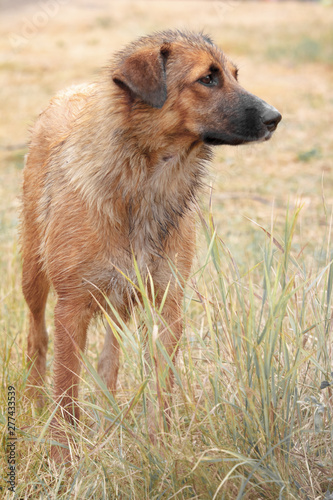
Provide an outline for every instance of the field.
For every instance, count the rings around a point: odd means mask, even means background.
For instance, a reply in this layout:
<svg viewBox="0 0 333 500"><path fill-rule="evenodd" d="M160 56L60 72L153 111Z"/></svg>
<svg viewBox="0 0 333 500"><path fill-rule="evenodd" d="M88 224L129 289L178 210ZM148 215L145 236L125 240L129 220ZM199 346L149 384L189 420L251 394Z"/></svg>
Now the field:
<svg viewBox="0 0 333 500"><path fill-rule="evenodd" d="M16 7L5 1L0 18L0 328L1 411L0 494L3 498L98 499L333 499L333 378L332 357L333 335L333 248L332 244L333 186L333 7L328 3L212 1L119 1L55 0L47 2L18 2ZM49 458L48 426L52 416L53 307L56 297L51 297L47 318L50 340L46 388L51 403L40 412L23 396L28 370L25 359L27 324L27 312L20 288L21 267L18 238L19 201L23 164L29 138L28 129L53 94L68 85L93 80L114 51L144 33L173 27L207 31L239 67L242 85L279 109L284 118L271 141L253 146L216 148L197 218L197 253L184 304L184 334L177 363L166 360L177 375L171 429L164 429L157 403L154 408L161 422L161 437L155 446L147 439L147 399L153 399L144 369L143 345L139 334L142 321L147 324L153 350L161 348L154 335L158 312L147 300L129 325L118 332L122 346L122 367L116 400L112 398L95 372L103 341L103 322L99 320L91 328L87 350L82 356L83 364L80 400L82 415L80 426L67 432L74 433L73 466L60 469ZM15 418L15 494L8 490L10 442L9 417ZM15 391L15 414L7 398Z"/></svg>

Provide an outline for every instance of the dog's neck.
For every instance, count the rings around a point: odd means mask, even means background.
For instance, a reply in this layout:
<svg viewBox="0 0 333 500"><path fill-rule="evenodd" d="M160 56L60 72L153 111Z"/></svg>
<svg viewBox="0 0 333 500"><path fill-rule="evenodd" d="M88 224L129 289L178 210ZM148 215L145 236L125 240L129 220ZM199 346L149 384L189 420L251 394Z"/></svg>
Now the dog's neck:
<svg viewBox="0 0 333 500"><path fill-rule="evenodd" d="M204 162L207 158L206 153L202 150L201 143L192 148L176 153L172 151L161 151L160 154L155 153L155 162L147 162L146 171L138 183L138 190L134 193L126 193L127 199L127 218L129 226L129 237L132 245L140 247L148 245L152 250L161 252L168 237L173 230L177 230L180 221L192 208L202 184L202 179L205 172Z"/></svg>

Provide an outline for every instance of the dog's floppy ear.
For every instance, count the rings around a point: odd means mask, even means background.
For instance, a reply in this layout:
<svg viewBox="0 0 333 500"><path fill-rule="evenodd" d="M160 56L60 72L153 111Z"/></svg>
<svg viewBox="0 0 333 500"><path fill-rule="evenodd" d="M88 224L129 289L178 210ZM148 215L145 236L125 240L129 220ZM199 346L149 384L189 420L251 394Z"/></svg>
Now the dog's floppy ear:
<svg viewBox="0 0 333 500"><path fill-rule="evenodd" d="M125 58L119 66L114 72L112 76L113 81L119 86L127 89L146 103L155 108L161 108L166 100L167 94L165 64L169 53L170 47L167 42L161 46L156 48L143 48L136 51L132 54Z"/></svg>

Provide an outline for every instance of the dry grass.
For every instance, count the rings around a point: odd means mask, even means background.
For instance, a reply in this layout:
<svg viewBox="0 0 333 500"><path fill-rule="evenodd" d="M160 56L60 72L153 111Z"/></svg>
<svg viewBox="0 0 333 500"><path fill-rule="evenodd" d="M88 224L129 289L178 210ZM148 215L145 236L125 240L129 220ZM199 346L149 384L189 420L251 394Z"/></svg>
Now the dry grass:
<svg viewBox="0 0 333 500"><path fill-rule="evenodd" d="M64 2L60 5L54 0L54 13L45 16L39 3L24 8L3 10L0 22L0 253L0 283L1 400L5 409L8 384L15 385L17 393L17 422L21 439L17 446L17 485L19 498L215 498L322 498L328 490L332 492L332 402L330 388L319 391L320 381L330 378L332 331L332 272L327 266L331 259L331 218L333 202L333 135L331 123L333 112L333 9L319 4L187 1ZM175 426L161 448L151 448L144 435L144 380L139 369L142 362L140 340L128 331L123 341L130 358L126 358L117 402L94 398L96 360L102 341L100 324L91 332L86 362L92 365L84 372L82 429L75 432L82 459L70 472L61 472L48 462L42 434L51 412L47 409L39 415L22 397L26 372L25 359L26 312L20 289L20 263L17 245L18 200L28 127L56 91L70 84L91 80L112 52L139 35L168 27L183 27L208 31L240 67L240 78L245 87L279 108L284 118L272 142L243 148L217 148L208 183L214 185L211 197L216 231L230 250L213 239L214 229L201 230L195 271L207 261L204 273L195 272L192 284L201 291L201 303L190 287L186 295L186 332L178 367L180 375L174 411ZM287 209L292 212L299 204L303 205L292 231L292 240L284 234ZM276 252L267 234L250 219L272 232L287 252ZM207 212L209 191L203 196L202 207ZM283 275L286 257L290 257L289 272ZM39 445L28 444L32 436L40 437ZM270 325L259 340L265 321ZM0 487L7 491L3 474ZM6 425L6 410L0 417ZM1 464L6 475L5 455ZM282 440L292 434L288 445ZM202 243L205 232L209 243Z"/></svg>

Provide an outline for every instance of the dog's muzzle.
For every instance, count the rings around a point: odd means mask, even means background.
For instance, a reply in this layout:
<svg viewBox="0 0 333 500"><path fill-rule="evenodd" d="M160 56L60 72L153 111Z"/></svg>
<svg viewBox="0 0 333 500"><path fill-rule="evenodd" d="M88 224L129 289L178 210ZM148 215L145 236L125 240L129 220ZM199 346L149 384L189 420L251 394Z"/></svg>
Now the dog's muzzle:
<svg viewBox="0 0 333 500"><path fill-rule="evenodd" d="M282 118L281 114L275 108L256 96L243 90L242 90L231 103L223 102L219 109L215 121L211 120L209 128L202 131L202 138L205 143L211 145L239 145L254 142L260 142L269 140L276 129Z"/></svg>

